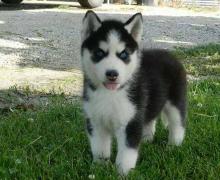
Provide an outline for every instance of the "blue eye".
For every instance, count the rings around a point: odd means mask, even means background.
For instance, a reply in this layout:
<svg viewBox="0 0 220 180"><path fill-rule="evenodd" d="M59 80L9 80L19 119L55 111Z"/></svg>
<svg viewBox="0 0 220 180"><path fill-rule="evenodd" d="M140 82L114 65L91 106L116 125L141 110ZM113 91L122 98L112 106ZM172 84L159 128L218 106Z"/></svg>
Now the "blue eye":
<svg viewBox="0 0 220 180"><path fill-rule="evenodd" d="M129 55L129 53L125 50L122 51L122 52L118 54L118 57L122 60L124 61L128 59Z"/></svg>
<svg viewBox="0 0 220 180"><path fill-rule="evenodd" d="M96 60L96 61L100 61L102 59L106 56L106 53L101 49L99 49L94 52L94 56Z"/></svg>

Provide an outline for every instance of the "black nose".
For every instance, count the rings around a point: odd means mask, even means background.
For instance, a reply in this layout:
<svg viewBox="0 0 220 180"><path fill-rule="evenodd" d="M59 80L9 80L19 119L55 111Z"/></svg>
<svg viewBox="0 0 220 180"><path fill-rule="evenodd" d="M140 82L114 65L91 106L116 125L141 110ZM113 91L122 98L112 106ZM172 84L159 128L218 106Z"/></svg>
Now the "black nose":
<svg viewBox="0 0 220 180"><path fill-rule="evenodd" d="M119 74L118 73L116 70L107 70L106 72L106 76L108 80L113 81L115 81L117 78Z"/></svg>

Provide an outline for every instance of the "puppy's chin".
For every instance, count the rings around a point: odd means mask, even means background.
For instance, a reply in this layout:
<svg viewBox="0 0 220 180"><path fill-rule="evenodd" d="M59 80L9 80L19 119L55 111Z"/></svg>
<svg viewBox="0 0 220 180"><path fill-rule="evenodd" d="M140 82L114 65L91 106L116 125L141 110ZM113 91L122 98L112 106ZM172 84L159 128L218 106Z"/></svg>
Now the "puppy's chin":
<svg viewBox="0 0 220 180"><path fill-rule="evenodd" d="M114 91L118 90L120 88L120 84L116 82L104 82L103 84L105 88L109 90Z"/></svg>

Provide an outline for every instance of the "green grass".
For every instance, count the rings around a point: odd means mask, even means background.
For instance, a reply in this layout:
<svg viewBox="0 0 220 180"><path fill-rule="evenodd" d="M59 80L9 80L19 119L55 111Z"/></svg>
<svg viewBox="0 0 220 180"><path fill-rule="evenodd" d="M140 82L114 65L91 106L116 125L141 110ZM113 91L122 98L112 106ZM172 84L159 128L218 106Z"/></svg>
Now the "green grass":
<svg viewBox="0 0 220 180"><path fill-rule="evenodd" d="M116 153L115 142L113 148L111 161L103 165L93 164L88 141L84 129L84 119L80 102L71 103L62 95L56 95L51 98L52 103L45 107L34 110L23 111L14 109L13 111L0 116L0 175L1 179L88 179L90 175L94 175L96 179L120 179L114 164ZM188 88L188 118L186 137L182 147L173 147L167 145L167 136L168 132L158 123L154 142L152 144L142 143L140 150L140 155L136 169L130 172L128 179L214 179L220 179L220 78L209 77L207 72L207 79L203 80L190 81ZM176 54L186 60L183 61L186 67L189 59L200 64L200 58L204 57L203 53L209 55L211 59L215 58L216 51L208 47L213 45L209 45L188 50L186 49L177 49ZM199 65L195 65L199 73L202 73Z"/></svg>

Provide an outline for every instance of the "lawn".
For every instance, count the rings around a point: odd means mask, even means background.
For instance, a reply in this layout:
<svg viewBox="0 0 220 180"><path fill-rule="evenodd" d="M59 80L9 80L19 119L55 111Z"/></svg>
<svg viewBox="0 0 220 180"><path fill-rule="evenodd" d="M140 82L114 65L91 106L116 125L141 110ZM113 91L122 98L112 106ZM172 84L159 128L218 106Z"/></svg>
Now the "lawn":
<svg viewBox="0 0 220 180"><path fill-rule="evenodd" d="M84 128L84 122L80 100L69 101L63 94L58 95L54 94L49 97L49 102L46 106L35 108L15 108L8 111L1 111L0 122L0 179L116 179L120 178L117 173L114 163L116 152L116 147L114 142L111 161L103 165L93 164L88 142ZM136 169L130 172L128 179L220 179L220 44L209 44L211 45L197 47L189 49L179 48L173 52L181 59L185 66L189 75L188 96L188 121L185 141L181 147L173 147L167 145L167 131L158 122L155 139L152 144L143 143L140 148L140 155Z"/></svg>

